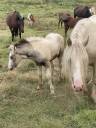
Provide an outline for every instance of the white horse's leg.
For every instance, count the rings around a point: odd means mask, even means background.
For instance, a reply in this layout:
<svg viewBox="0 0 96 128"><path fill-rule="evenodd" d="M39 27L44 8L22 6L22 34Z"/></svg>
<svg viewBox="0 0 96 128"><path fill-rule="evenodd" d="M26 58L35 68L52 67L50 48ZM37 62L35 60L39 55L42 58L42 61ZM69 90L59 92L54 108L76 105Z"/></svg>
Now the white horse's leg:
<svg viewBox="0 0 96 128"><path fill-rule="evenodd" d="M52 60L51 65L51 71L52 81L53 83L53 79L54 69L54 65Z"/></svg>
<svg viewBox="0 0 96 128"><path fill-rule="evenodd" d="M54 94L54 87L52 83L52 77L51 70L51 66L50 62L49 62L46 67L46 76L48 83L48 84L50 87L50 93L53 94Z"/></svg>
<svg viewBox="0 0 96 128"><path fill-rule="evenodd" d="M96 62L93 66L93 79L92 80L95 85L96 83Z"/></svg>
<svg viewBox="0 0 96 128"><path fill-rule="evenodd" d="M62 78L61 72L62 68L62 64L61 63L62 59L61 55L58 59L59 61L59 80L63 79Z"/></svg>
<svg viewBox="0 0 96 128"><path fill-rule="evenodd" d="M93 67L93 79L92 80L93 84L92 89L91 97L93 100L95 104L96 102L96 62Z"/></svg>
<svg viewBox="0 0 96 128"><path fill-rule="evenodd" d="M42 75L42 66L38 66L38 75L39 77L37 89L40 90L41 89L43 84Z"/></svg>

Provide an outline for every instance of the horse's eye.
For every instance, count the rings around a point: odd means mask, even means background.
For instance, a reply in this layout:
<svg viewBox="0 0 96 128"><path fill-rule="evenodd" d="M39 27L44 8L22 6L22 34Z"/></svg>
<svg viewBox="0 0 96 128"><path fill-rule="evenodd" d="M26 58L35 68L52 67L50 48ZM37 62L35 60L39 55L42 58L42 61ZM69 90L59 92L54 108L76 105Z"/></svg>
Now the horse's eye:
<svg viewBox="0 0 96 128"><path fill-rule="evenodd" d="M14 57L15 56L10 56L10 60L11 58L13 61Z"/></svg>

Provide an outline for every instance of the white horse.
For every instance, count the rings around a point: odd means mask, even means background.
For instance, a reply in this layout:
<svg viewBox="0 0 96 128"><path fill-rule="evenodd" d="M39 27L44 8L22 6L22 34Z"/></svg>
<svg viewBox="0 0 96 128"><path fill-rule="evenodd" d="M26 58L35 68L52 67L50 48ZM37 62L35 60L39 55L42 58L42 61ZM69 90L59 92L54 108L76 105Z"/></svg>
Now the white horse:
<svg viewBox="0 0 96 128"><path fill-rule="evenodd" d="M85 90L86 88L86 80L88 73L88 66L90 63L93 67L93 76L92 80L95 84L96 82L96 15L94 15L89 18L86 18L79 21L74 28L70 36L70 39L68 41L68 45L64 51L63 59L62 64L62 68L63 66L62 74L63 72L66 78L70 79L71 84L74 90L77 91Z"/></svg>
<svg viewBox="0 0 96 128"><path fill-rule="evenodd" d="M21 56L26 56L26 58L31 59L35 61L38 66L39 64L40 70L39 75L40 79L39 80L39 84L38 89L40 89L41 88L43 83L42 80L42 67L43 65L46 69L46 78L48 79L48 83L50 86L51 95L52 94L54 94L54 87L52 83L52 77L51 68L51 64L52 60L53 60L57 57L59 59L60 65L60 72L61 70L61 59L63 54L64 46L64 41L63 37L59 34L55 33L51 33L49 34L44 38L40 37L28 37L30 38L22 39L21 41L14 45L10 45L10 46L9 50L10 48L9 58L8 67L10 70L14 68L16 65L16 54L20 55Z"/></svg>

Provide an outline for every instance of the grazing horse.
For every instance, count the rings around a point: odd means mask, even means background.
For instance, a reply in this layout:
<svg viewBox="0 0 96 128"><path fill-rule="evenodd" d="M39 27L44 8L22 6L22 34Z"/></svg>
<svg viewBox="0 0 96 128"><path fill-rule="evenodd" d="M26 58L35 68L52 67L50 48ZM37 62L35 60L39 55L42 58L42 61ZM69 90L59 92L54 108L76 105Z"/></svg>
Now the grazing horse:
<svg viewBox="0 0 96 128"><path fill-rule="evenodd" d="M68 13L61 12L59 13L58 14L59 19L58 24L58 29L59 27L60 25L62 28L63 20L64 18L70 16L70 14Z"/></svg>
<svg viewBox="0 0 96 128"><path fill-rule="evenodd" d="M85 6L79 5L81 6L77 6L74 10L74 18L76 18L76 16L82 18L87 18L91 16L92 15L90 11L90 7L86 6Z"/></svg>
<svg viewBox="0 0 96 128"><path fill-rule="evenodd" d="M63 19L65 30L65 38L67 35L67 31L72 28L74 28L74 27L76 24L81 18L75 18L71 16L65 16L67 17L63 17Z"/></svg>
<svg viewBox="0 0 96 128"><path fill-rule="evenodd" d="M21 33L24 33L24 17L21 16L19 12L15 11L12 13L11 13L8 15L6 20L7 24L8 25L12 35L12 42L14 40L14 36L18 36L18 32L21 39Z"/></svg>
<svg viewBox="0 0 96 128"><path fill-rule="evenodd" d="M95 84L96 87L96 15L94 15L88 18L83 19L78 22L74 28L70 36L70 39L68 41L68 45L64 51L64 57L63 55L62 65L63 67L62 72L65 76L65 77L69 79L74 90L77 91L86 90L86 86L84 85L87 85L86 80L88 73L88 65L91 65L93 68L92 82ZM96 95L95 96L96 98Z"/></svg>
<svg viewBox="0 0 96 128"><path fill-rule="evenodd" d="M32 59L39 67L39 72L40 70L39 75L40 79L39 80L39 84L38 89L40 89L41 88L43 83L42 78L42 66L44 66L46 70L46 77L48 81L49 87L50 85L50 90L51 94L54 94L54 87L52 81L51 63L52 61L53 60L57 57L59 59L60 65L60 72L61 70L61 58L63 54L64 46L64 40L62 36L56 33L52 33L48 34L45 38L39 37L31 37L24 39L23 39L18 43L14 45L10 45L10 49L9 58L8 67L10 70L14 68L15 68L16 64L16 54L20 55L22 58L22 55L29 59Z"/></svg>
<svg viewBox="0 0 96 128"><path fill-rule="evenodd" d="M79 17L75 18L70 15L71 14L65 13L59 13L59 17L58 28L60 25L60 23L62 28L62 23L64 23L65 33L65 38L67 35L67 31L72 28L74 28L74 27L76 24L81 18L77 18Z"/></svg>
<svg viewBox="0 0 96 128"><path fill-rule="evenodd" d="M29 24L32 28L33 23L34 25L35 20L34 16L30 13L29 13L27 18L28 22L28 26Z"/></svg>

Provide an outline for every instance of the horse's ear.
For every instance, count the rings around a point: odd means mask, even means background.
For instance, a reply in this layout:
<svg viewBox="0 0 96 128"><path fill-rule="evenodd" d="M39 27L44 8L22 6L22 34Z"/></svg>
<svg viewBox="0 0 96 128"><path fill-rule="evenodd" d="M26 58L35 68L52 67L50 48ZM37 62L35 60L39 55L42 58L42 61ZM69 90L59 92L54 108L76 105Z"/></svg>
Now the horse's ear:
<svg viewBox="0 0 96 128"><path fill-rule="evenodd" d="M72 42L70 38L68 38L67 42L68 46L71 46L72 44Z"/></svg>

